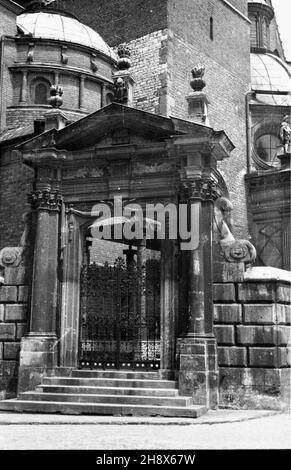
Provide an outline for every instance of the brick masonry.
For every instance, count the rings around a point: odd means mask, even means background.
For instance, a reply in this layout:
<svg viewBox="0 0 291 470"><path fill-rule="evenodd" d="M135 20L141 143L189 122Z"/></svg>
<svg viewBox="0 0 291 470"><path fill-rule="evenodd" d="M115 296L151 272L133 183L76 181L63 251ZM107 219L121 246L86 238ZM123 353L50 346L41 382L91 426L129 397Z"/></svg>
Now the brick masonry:
<svg viewBox="0 0 291 470"><path fill-rule="evenodd" d="M15 396L17 387L18 367L19 359L20 343L21 337L27 332L28 312L28 286L24 285L26 281L23 270L14 269L10 268L5 270L5 285L0 285L0 394L1 398Z"/></svg>

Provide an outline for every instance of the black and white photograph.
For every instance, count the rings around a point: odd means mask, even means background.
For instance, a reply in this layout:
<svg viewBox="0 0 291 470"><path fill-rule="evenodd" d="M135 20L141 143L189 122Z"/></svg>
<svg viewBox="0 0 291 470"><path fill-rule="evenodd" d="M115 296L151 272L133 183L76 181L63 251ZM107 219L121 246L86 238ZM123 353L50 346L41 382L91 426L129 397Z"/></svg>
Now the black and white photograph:
<svg viewBox="0 0 291 470"><path fill-rule="evenodd" d="M101 466L182 465L204 468L209 459L226 466L233 450L233 462L249 465L248 451L268 462L270 451L282 455L291 450L291 205L291 0L17 0L0 0L0 455L23 455L18 464L29 464L31 455L40 453L48 465L57 466L50 451L73 451L70 462L91 468Z"/></svg>

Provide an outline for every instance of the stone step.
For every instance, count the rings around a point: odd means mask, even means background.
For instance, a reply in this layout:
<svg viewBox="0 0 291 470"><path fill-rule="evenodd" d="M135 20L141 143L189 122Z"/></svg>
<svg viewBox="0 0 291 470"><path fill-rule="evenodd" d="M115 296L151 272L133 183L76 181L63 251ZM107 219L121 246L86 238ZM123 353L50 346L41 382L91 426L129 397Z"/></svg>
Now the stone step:
<svg viewBox="0 0 291 470"><path fill-rule="evenodd" d="M49 393L61 393L78 394L82 394L121 395L146 396L171 397L177 397L179 393L178 389L147 388L109 387L84 386L60 385L41 385L36 388L36 391L40 392Z"/></svg>
<svg viewBox="0 0 291 470"><path fill-rule="evenodd" d="M44 377L42 381L42 385L65 385L90 386L109 387L144 388L178 388L177 382L173 381L164 380L132 379L101 378L90 378L68 377L54 377Z"/></svg>
<svg viewBox="0 0 291 470"><path fill-rule="evenodd" d="M96 415L127 416L153 416L176 417L181 417L196 418L207 412L206 407L193 405L187 407L144 405L112 404L78 403L56 402L34 401L18 400L14 400L0 401L0 410L3 411L26 412L35 413L48 413L52 414L57 413L73 415L88 414Z"/></svg>
<svg viewBox="0 0 291 470"><path fill-rule="evenodd" d="M92 403L115 404L140 405L167 406L187 407L193 405L193 399L190 397L168 397L146 396L119 395L81 394L73 394L33 392L27 392L20 394L19 400L38 401L66 402L81 403Z"/></svg>
<svg viewBox="0 0 291 470"><path fill-rule="evenodd" d="M159 372L144 372L124 370L121 371L117 370L95 370L77 369L72 372L72 377L85 378L105 378L128 379L151 380L160 380Z"/></svg>

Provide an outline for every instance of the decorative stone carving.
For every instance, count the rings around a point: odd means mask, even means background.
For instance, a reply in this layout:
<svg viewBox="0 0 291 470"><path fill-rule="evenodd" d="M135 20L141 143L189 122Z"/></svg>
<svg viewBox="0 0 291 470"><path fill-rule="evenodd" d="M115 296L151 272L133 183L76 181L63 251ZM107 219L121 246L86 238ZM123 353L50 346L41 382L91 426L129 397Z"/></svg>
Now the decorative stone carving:
<svg viewBox="0 0 291 470"><path fill-rule="evenodd" d="M62 197L58 192L54 192L38 190L32 193L29 199L29 201L32 205L34 209L40 210L55 211L60 211L62 203Z"/></svg>
<svg viewBox="0 0 291 470"><path fill-rule="evenodd" d="M113 87L114 94L114 101L118 103L125 104L128 102L128 85L127 81L123 78L121 77L117 77L114 81L114 89Z"/></svg>
<svg viewBox="0 0 291 470"><path fill-rule="evenodd" d="M34 61L34 50L35 44L33 43L29 43L29 49L27 55L27 61L31 63L32 62Z"/></svg>
<svg viewBox="0 0 291 470"><path fill-rule="evenodd" d="M201 178L196 180L187 180L182 183L182 189L183 189L187 199L191 201L196 199L203 200L210 200L214 201L221 196L221 191L218 183L211 179Z"/></svg>
<svg viewBox="0 0 291 470"><path fill-rule="evenodd" d="M145 173L156 173L173 171L175 168L175 164L170 162L155 162L157 161L153 162L141 163L137 162L134 169L134 173L140 174Z"/></svg>
<svg viewBox="0 0 291 470"><path fill-rule="evenodd" d="M286 115L283 120L281 124L280 133L280 137L282 142L284 153L284 154L288 154L290 153L291 139L291 133L290 116Z"/></svg>
<svg viewBox="0 0 291 470"><path fill-rule="evenodd" d="M130 49L125 45L120 45L117 50L117 53L119 57L117 64L119 70L127 70L131 67L131 63L130 56L131 56Z"/></svg>
<svg viewBox="0 0 291 470"><path fill-rule="evenodd" d="M104 176L104 170L105 169L96 167L97 168L93 168L83 167L85 168L71 169L64 170L63 175L63 179L66 180L76 179L85 178L98 178Z"/></svg>
<svg viewBox="0 0 291 470"><path fill-rule="evenodd" d="M63 88L57 85L52 85L50 89L50 94L49 103L52 107L57 108L61 107L63 103L62 95L63 95Z"/></svg>
<svg viewBox="0 0 291 470"><path fill-rule="evenodd" d="M91 55L90 62L91 69L94 73L98 71L98 66L95 61L96 61L96 54L92 53Z"/></svg>
<svg viewBox="0 0 291 470"><path fill-rule="evenodd" d="M243 262L247 264L252 264L256 258L256 248L247 240L236 240L233 235L228 225L230 218L230 212L234 209L231 203L226 197L220 197L215 203L215 220L218 231L220 235L220 245L222 253L226 261L234 263L238 263Z"/></svg>
<svg viewBox="0 0 291 470"><path fill-rule="evenodd" d="M203 78L205 71L205 67L203 66L198 65L191 70L192 76L193 77L190 83L192 89L196 92L200 92L205 88L206 84L206 83L203 79Z"/></svg>
<svg viewBox="0 0 291 470"><path fill-rule="evenodd" d="M67 47L68 46L62 46L61 51L61 63L65 65L69 64L68 63L68 58L69 60L67 53L66 55Z"/></svg>
<svg viewBox="0 0 291 470"><path fill-rule="evenodd" d="M23 247L5 247L7 248L3 248L0 252L0 265L2 268L11 267L18 267L22 260Z"/></svg>

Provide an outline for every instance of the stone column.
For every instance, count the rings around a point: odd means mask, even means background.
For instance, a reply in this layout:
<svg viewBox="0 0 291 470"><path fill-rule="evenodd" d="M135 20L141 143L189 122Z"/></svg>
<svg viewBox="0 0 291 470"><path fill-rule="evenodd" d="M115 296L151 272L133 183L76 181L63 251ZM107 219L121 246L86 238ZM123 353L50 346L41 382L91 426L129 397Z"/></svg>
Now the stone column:
<svg viewBox="0 0 291 470"><path fill-rule="evenodd" d="M213 308L212 291L213 279L212 256L212 236L213 200L215 196L214 183L211 179L202 177L189 183L189 206L195 205L198 219L196 223L200 242L188 252L188 308L183 328L184 337L178 339L178 349L180 362L179 381L180 394L185 395L192 395L196 404L204 405L209 408L215 408L218 403L218 370L216 340L213 331Z"/></svg>
<svg viewBox="0 0 291 470"><path fill-rule="evenodd" d="M27 86L27 82L28 74L27 70L24 70L22 73L22 79L21 94L21 98L20 103L22 104L26 104L27 102L27 91L28 93Z"/></svg>
<svg viewBox="0 0 291 470"><path fill-rule="evenodd" d="M101 108L105 106L106 106L106 96L107 88L104 82L101 85Z"/></svg>
<svg viewBox="0 0 291 470"><path fill-rule="evenodd" d="M177 319L176 319L178 295L177 294L177 249L175 240L162 240L161 247L161 299L160 303L161 307L161 356L160 373L162 378L170 378L175 368L175 347L176 337Z"/></svg>
<svg viewBox="0 0 291 470"><path fill-rule="evenodd" d="M85 81L85 77L84 75L80 75L79 92L79 109L82 110L84 109L84 91Z"/></svg>
<svg viewBox="0 0 291 470"><path fill-rule="evenodd" d="M41 376L57 366L58 341L56 331L57 289L58 282L57 278L59 241L59 214L62 203L62 198L58 192L47 185L34 191L31 196L31 201L35 211L35 220L36 224L35 237L32 289L29 333L22 339L21 346L19 378L19 391L31 389L40 382Z"/></svg>

